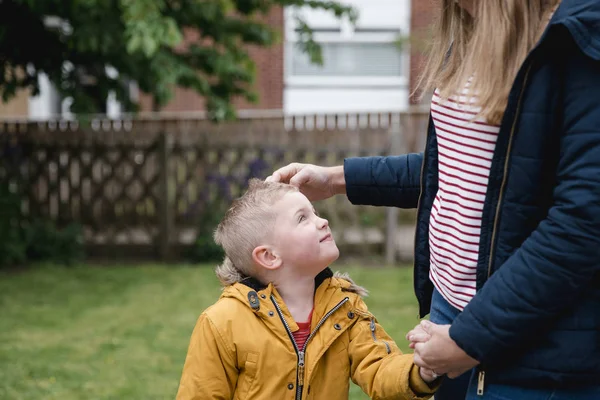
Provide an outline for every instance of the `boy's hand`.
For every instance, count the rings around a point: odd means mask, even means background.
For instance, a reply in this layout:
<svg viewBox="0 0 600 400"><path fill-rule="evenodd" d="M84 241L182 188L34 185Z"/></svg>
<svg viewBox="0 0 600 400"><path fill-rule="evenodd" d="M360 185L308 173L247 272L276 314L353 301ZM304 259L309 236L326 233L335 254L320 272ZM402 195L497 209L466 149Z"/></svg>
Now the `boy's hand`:
<svg viewBox="0 0 600 400"><path fill-rule="evenodd" d="M416 365L428 368L439 374L445 374L452 379L473 368L479 364L478 360L471 357L450 338L449 331L450 325L437 325L426 320L421 322L422 329L431 337L425 342L419 342L414 345L414 361ZM414 340L416 335L412 335Z"/></svg>
<svg viewBox="0 0 600 400"><path fill-rule="evenodd" d="M439 376L440 375L435 374L432 370L426 368L420 367L419 368L419 372L422 379L427 383L431 383L436 380Z"/></svg>
<svg viewBox="0 0 600 400"><path fill-rule="evenodd" d="M406 339L410 341L409 347L414 350L416 343L423 343L428 341L432 337L429 333L425 331L423 327L419 324L412 330L407 333Z"/></svg>
<svg viewBox="0 0 600 400"><path fill-rule="evenodd" d="M406 335L406 339L410 341L409 347L414 349L416 343L428 341L431 337L419 324L412 330ZM419 372L421 377L425 382L430 383L437 379L440 376L436 374L430 369L422 367L419 367Z"/></svg>

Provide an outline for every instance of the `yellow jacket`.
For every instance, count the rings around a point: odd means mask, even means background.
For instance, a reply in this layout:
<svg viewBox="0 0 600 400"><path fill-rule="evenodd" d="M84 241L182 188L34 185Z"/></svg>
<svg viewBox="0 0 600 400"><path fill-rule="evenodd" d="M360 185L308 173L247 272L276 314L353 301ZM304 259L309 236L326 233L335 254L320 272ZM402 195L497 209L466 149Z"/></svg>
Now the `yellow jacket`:
<svg viewBox="0 0 600 400"><path fill-rule="evenodd" d="M200 315L192 335L176 400L238 399L269 400L348 399L349 377L373 399L428 399L434 391L420 377L411 354L402 354L398 347L377 322L359 295L365 292L345 276L334 275L327 268L317 278L311 329L304 351L297 350L290 334L298 328L282 299L272 285L261 288L254 282L238 283L225 288L219 300Z"/></svg>

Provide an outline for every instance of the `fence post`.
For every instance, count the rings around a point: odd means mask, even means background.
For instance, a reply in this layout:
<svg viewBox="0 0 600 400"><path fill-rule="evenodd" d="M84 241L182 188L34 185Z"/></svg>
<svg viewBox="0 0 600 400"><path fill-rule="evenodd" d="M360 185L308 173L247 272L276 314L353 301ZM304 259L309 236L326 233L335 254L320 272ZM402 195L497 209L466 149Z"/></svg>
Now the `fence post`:
<svg viewBox="0 0 600 400"><path fill-rule="evenodd" d="M159 225L158 246L159 255L162 261L167 261L170 256L170 242L172 226L172 209L169 203L169 163L171 142L169 133L164 132L159 135L158 141L159 161L159 186L158 197L159 203L157 208Z"/></svg>
<svg viewBox="0 0 600 400"><path fill-rule="evenodd" d="M399 210L395 207L388 207L386 210L386 231L385 256L386 264L391 265L397 261L398 243L398 226ZM391 121L389 130L390 140L389 155L397 155L402 153L402 139L401 137L402 131L401 127L400 114L393 114L391 117Z"/></svg>

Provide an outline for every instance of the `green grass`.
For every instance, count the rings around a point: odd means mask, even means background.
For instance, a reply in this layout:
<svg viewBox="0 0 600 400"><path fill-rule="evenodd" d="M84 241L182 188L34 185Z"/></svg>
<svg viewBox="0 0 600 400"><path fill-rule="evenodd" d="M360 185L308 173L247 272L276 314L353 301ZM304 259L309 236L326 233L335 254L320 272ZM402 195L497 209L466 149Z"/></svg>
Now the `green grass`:
<svg viewBox="0 0 600 400"><path fill-rule="evenodd" d="M0 399L58 399L63 400L86 399L174 399L177 388L190 334L198 315L219 296L220 289L211 268L176 266L104 267L82 267L72 268L42 267L21 272L0 272ZM418 322L416 303L412 288L412 272L410 268L373 268L339 267L350 272L354 281L372 291L366 302L384 327L398 342L403 351L409 351L403 335ZM366 399L358 387L352 386L350 399Z"/></svg>

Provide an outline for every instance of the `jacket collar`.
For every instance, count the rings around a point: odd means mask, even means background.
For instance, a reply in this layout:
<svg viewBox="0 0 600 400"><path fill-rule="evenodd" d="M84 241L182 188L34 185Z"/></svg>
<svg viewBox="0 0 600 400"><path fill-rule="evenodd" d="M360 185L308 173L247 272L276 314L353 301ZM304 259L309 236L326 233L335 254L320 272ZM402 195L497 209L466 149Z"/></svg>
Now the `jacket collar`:
<svg viewBox="0 0 600 400"><path fill-rule="evenodd" d="M268 285L264 284L256 279L254 278L247 278L240 282L245 285L257 292L265 289ZM315 278L315 290L322 284L325 279L333 277L333 271L328 267L320 272Z"/></svg>
<svg viewBox="0 0 600 400"><path fill-rule="evenodd" d="M567 28L574 40L583 52L589 57L595 60L600 60L600 1L596 0L563 0L554 14L548 28L549 29L553 26L561 25Z"/></svg>
<svg viewBox="0 0 600 400"><path fill-rule="evenodd" d="M272 329L276 330L281 328L280 322L272 322L277 320L270 318L276 311L274 305L271 300L272 295L277 302L285 320L286 320L292 332L298 329L297 325L283 300L274 287L272 283L265 285L257 280L248 277L233 285L225 287L221 297L235 298L250 307L254 313L264 318L269 324L273 324ZM329 305L336 292L330 285L323 283L330 278L334 278L335 275L330 268L326 268L317 275L315 279L315 297L319 299L315 304L315 311L313 314L313 319L319 319ZM345 280L341 282L336 281L336 286L343 290L348 290L352 285L350 281Z"/></svg>

